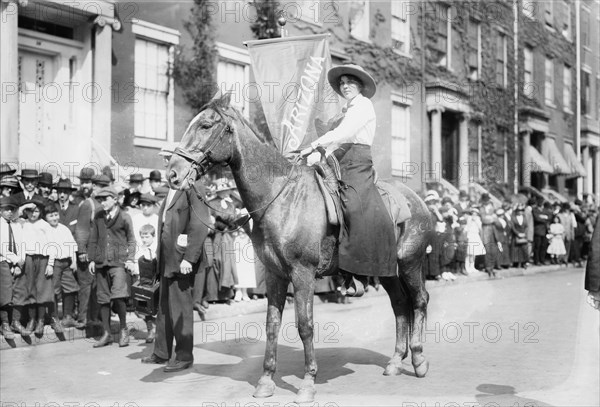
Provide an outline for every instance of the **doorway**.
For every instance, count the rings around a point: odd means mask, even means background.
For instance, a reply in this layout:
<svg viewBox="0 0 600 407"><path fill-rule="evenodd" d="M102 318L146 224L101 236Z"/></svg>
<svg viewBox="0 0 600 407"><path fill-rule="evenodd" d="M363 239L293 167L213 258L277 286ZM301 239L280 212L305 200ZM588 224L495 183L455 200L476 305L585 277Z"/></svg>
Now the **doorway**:
<svg viewBox="0 0 600 407"><path fill-rule="evenodd" d="M451 112L444 112L442 115L441 135L442 165L441 163L442 177L455 186L458 186L459 178L459 141L458 137L459 125L457 115Z"/></svg>

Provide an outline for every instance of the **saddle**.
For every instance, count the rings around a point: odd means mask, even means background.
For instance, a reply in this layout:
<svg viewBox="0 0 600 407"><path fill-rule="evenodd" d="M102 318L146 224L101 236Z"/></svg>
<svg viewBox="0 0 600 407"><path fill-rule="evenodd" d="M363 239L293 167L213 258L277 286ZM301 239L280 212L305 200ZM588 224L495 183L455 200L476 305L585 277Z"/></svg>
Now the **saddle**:
<svg viewBox="0 0 600 407"><path fill-rule="evenodd" d="M335 156L331 155L326 160L322 157L320 162L315 165L316 170L315 173L316 179L324 198L329 225L340 226L340 231L344 226L344 218L342 210L340 193L341 175L339 164ZM390 184L380 180L376 177L375 184L391 219L394 225L396 241L400 236L402 224L411 217L410 205L405 196Z"/></svg>

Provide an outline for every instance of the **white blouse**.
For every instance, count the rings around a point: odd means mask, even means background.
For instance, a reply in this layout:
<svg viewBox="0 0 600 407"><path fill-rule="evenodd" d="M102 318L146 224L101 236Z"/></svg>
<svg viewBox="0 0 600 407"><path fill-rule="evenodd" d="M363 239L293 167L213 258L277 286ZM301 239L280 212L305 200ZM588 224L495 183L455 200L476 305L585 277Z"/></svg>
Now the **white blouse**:
<svg viewBox="0 0 600 407"><path fill-rule="evenodd" d="M346 112L339 126L325 134L312 143L313 148L320 146L324 147L327 151L328 155L344 143L363 144L371 146L373 143L376 127L376 117L374 108L371 100L360 94L346 104Z"/></svg>

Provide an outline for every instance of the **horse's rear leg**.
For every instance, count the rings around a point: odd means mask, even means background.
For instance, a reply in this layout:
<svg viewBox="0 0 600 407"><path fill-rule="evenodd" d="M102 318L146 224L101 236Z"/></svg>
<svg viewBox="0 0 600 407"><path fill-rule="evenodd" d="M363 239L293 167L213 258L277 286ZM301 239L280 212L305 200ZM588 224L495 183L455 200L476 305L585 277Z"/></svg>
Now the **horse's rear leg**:
<svg viewBox="0 0 600 407"><path fill-rule="evenodd" d="M409 325L408 310L411 305L409 300L404 296L400 281L398 277L381 277L380 282L389 295L396 322L396 342L394 354L388 363L384 371L384 375L396 375L401 373L402 369L402 362L406 357L408 353L408 339Z"/></svg>
<svg viewBox="0 0 600 407"><path fill-rule="evenodd" d="M312 403L316 392L314 384L318 369L315 355L313 338L314 334L313 305L315 280L307 269L299 272L295 272L293 279L294 291L294 298L297 326L300 337L303 343L305 358L305 372L302 384L295 399L295 403Z"/></svg>
<svg viewBox="0 0 600 407"><path fill-rule="evenodd" d="M421 378L425 376L429 368L429 363L425 358L423 354L422 334L427 312L427 307L429 299L429 295L425 288L425 282L422 276L422 262L420 257L411 264L403 267L399 267L400 272L400 276L409 293L409 296L412 302L412 315L413 323L411 329L410 345L412 363L416 376Z"/></svg>
<svg viewBox="0 0 600 407"><path fill-rule="evenodd" d="M267 336L265 355L263 365L263 374L259 381L253 396L257 398L263 398L273 396L276 387L273 380L273 376L276 370L277 360L277 346L278 336L281 324L282 314L285 304L288 282L278 277L272 273L266 272L266 281L268 301L268 305L266 327L266 338Z"/></svg>

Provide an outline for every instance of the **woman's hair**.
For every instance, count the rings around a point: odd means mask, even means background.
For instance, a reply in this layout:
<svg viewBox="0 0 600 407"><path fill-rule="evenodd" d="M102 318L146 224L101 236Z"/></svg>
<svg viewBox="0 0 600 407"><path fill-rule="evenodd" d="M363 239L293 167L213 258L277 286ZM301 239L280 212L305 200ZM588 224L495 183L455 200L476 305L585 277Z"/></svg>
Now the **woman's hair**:
<svg viewBox="0 0 600 407"><path fill-rule="evenodd" d="M553 221L555 224L557 219L559 224L560 223L561 223L560 217L556 215L553 217Z"/></svg>

